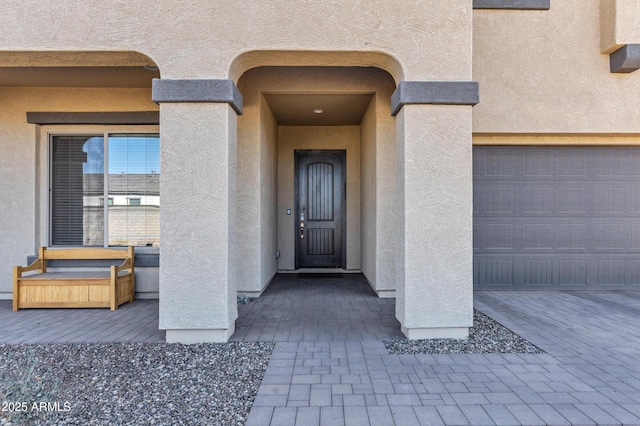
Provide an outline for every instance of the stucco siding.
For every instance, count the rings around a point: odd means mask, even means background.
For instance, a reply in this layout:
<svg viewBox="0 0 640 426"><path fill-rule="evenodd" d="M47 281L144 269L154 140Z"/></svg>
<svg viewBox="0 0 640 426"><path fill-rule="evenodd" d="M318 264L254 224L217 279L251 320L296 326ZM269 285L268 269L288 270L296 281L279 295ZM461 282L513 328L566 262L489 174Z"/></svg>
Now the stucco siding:
<svg viewBox="0 0 640 426"><path fill-rule="evenodd" d="M237 172L238 185L237 190L237 210L238 218L236 231L237 239L237 254L239 259L253 259L257 267L247 268L237 267L239 291L257 292L261 289L260 279L261 243L262 239L261 224L261 216L263 212L261 205L261 151L263 149L261 127L263 120L267 120L267 124L269 111L261 112L261 101L259 93L247 90L241 81L239 87L243 92L243 115L238 118L237 163L238 167Z"/></svg>
<svg viewBox="0 0 640 426"><path fill-rule="evenodd" d="M600 0L601 49L603 53L610 53L627 44L635 44L640 43L640 0Z"/></svg>
<svg viewBox="0 0 640 426"><path fill-rule="evenodd" d="M17 91L10 89L0 89L0 96L3 100L0 109L0 124L3 128L0 132L0 198L0 223L2 227L2 239L5 243L0 246L0 295L4 298L11 298L12 286L12 266L25 264L27 255L35 253L35 227L37 223L35 213L36 189L36 155L35 132L33 126L25 124L24 107L20 108L20 97L10 96Z"/></svg>
<svg viewBox="0 0 640 426"><path fill-rule="evenodd" d="M237 316L236 297L236 182L236 114L227 104L197 104L197 106L182 104L162 104L161 111L162 141L160 182L162 194L161 234L162 248L162 260L160 278L160 328L171 330L191 329L229 337ZM197 267L188 268L184 265L193 265L197 259ZM185 157L184 151L192 154Z"/></svg>
<svg viewBox="0 0 640 426"><path fill-rule="evenodd" d="M241 53L250 51L299 50L357 52L343 58L344 65L362 65L362 56L358 51L375 53L370 56L379 63L371 64L390 70L397 79L426 80L450 79L468 80L471 73L471 42L472 6L469 0L427 0L420 2L402 0L391 3L383 0L309 2L302 0L288 0L268 2L253 0L239 4L233 0L182 2L175 0L163 3L162 8L155 2L121 2L114 4L99 0L49 3L35 7L21 0L6 0L0 8L1 49L31 50L130 50L145 53L158 64L165 78L223 78L229 75L232 63ZM312 58L301 57L302 65L322 65L325 59L314 63ZM252 65L237 70L237 78ZM74 19L60 19L71 15Z"/></svg>
<svg viewBox="0 0 640 426"><path fill-rule="evenodd" d="M467 329L472 323L472 152L471 135L467 132L471 127L471 107L454 106L406 105L398 116L400 185L401 209L402 245L400 249L399 278L396 301L396 314L406 335L412 339L437 337L445 335L464 337Z"/></svg>
<svg viewBox="0 0 640 426"><path fill-rule="evenodd" d="M377 215L377 256L376 260L377 270L377 278L376 289L379 295L390 297L394 296L398 285L397 264L398 248L402 241L399 233L400 219L402 212L397 183L397 158L396 125L395 118L390 115L391 104L389 100L395 87L389 80L380 90L376 97L377 112L376 135L377 140L376 173L377 201L376 205Z"/></svg>
<svg viewBox="0 0 640 426"><path fill-rule="evenodd" d="M48 183L47 132L103 132L110 127L93 125L75 126L48 126L44 128L26 122L27 111L142 111L157 110L158 106L150 101L150 89L125 89L53 88L0 88L0 169L0 226L5 244L0 244L0 299L12 298L12 266L25 265L27 256L35 254L39 245L48 245L48 195L46 190ZM146 292L157 294L158 285L151 272L149 281L141 275L140 288ZM134 126L130 129L143 129L147 131L158 131L158 126Z"/></svg>
<svg viewBox="0 0 640 426"><path fill-rule="evenodd" d="M562 0L553 2L549 11L502 11L474 10L473 65L473 80L480 82L480 102L473 110L473 130L475 134L519 133L542 134L577 134L640 133L640 105L637 101L637 95L640 91L640 79L636 73L625 75L612 75L609 68L609 55L600 52L600 33L599 4L597 0Z"/></svg>
<svg viewBox="0 0 640 426"><path fill-rule="evenodd" d="M377 181L376 158L377 153L376 144L377 137L376 132L376 99L374 98L370 104L361 124L361 182L366 183L361 186L361 251L362 257L361 268L370 285L375 289L377 285L377 231L377 212L376 208L377 202Z"/></svg>
<svg viewBox="0 0 640 426"><path fill-rule="evenodd" d="M261 95L261 180L261 227L261 253L260 284L265 287L277 272L276 250L278 246L277 235L277 196L278 186L277 181L278 159L277 141L278 135L278 126L263 97Z"/></svg>

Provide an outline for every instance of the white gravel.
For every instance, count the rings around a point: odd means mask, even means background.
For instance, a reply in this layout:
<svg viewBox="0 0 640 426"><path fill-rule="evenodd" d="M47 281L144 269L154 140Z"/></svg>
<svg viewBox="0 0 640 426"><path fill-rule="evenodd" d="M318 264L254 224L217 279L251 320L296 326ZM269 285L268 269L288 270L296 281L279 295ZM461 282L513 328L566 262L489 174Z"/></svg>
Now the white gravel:
<svg viewBox="0 0 640 426"><path fill-rule="evenodd" d="M450 339L406 340L387 340L383 342L390 354L468 354L491 353L545 353L542 350L479 311L474 309L473 326L470 330L469 339Z"/></svg>
<svg viewBox="0 0 640 426"><path fill-rule="evenodd" d="M124 343L96 344L0 345L0 400L8 411L0 414L0 425L199 425L243 425L256 394L273 349L273 343L247 343L236 342L224 344L200 344L196 345ZM23 412L15 411L27 407Z"/></svg>

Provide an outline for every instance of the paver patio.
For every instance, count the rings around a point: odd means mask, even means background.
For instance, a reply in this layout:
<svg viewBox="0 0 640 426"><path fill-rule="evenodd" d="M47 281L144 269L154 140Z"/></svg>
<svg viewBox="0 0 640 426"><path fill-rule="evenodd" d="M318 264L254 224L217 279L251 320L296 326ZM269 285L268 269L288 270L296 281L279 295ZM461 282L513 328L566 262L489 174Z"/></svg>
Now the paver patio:
<svg viewBox="0 0 640 426"><path fill-rule="evenodd" d="M389 355L382 342L383 338L402 338L399 324L394 318L394 300L376 298L360 275L337 279L299 280L289 276L279 276L262 297L240 307L240 316L233 339L275 341L276 347L246 425L451 425L640 424L640 292L480 292L475 294L475 307L545 350L547 354Z"/></svg>
<svg viewBox="0 0 640 426"><path fill-rule="evenodd" d="M12 301L0 300L0 343L16 344L21 343L96 343L119 342L165 342L165 330L158 330L158 300L137 300L133 303L122 304L115 312L108 309L26 309L15 312L12 311Z"/></svg>
<svg viewBox="0 0 640 426"><path fill-rule="evenodd" d="M395 425L456 424L490 425L581 424L640 424L640 292L617 291L547 292L477 292L474 306L544 350L546 354L412 355L389 355L382 339L402 338L394 313L394 300L377 298L360 275L347 275L343 278L296 279L294 275L279 275L262 297L240 306L234 340L276 341L276 346L246 425ZM139 301L116 310L25 310L13 313L9 301L0 301L0 343L128 341L163 341L164 333L157 330L158 301Z"/></svg>

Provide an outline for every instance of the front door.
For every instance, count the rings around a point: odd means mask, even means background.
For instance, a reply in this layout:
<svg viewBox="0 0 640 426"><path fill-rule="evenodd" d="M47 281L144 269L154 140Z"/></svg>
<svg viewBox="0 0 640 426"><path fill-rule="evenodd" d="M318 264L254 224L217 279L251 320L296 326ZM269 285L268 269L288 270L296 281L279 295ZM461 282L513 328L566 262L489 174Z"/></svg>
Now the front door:
<svg viewBox="0 0 640 426"><path fill-rule="evenodd" d="M326 150L297 150L295 154L296 226L296 268L344 268L345 213L346 198L345 183L345 167L346 151Z"/></svg>

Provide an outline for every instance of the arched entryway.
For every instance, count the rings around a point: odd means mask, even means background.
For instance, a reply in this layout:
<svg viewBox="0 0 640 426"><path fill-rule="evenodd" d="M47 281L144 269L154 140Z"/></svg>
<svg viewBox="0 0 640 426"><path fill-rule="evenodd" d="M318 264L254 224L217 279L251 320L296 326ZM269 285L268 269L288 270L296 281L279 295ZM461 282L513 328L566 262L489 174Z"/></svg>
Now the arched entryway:
<svg viewBox="0 0 640 426"><path fill-rule="evenodd" d="M264 290L276 272L286 273L308 268L327 268L342 272L362 272L378 295L393 296L395 289L396 217L390 214L396 202L396 180L395 118L390 114L391 96L395 88L395 81L386 71L372 67L309 67L305 66L283 67L266 66L249 69L237 82L244 99L244 115L238 118L238 213L237 240L239 259L259 259L255 268L238 267L238 292L256 296ZM313 164L307 173L300 163ZM321 170L334 170L331 175L322 175ZM334 199L324 200L329 192ZM321 211L330 204L331 211ZM310 187L317 189L308 194ZM326 256L337 252L341 255Z"/></svg>
<svg viewBox="0 0 640 426"><path fill-rule="evenodd" d="M138 297L158 298L159 208L159 157L133 165L141 159L139 146L150 147L158 154L159 144L159 107L151 99L152 79L161 77L155 61L142 53L131 51L0 51L0 96L3 100L0 110L0 199L13 201L0 204L1 232L8 244L0 245L0 294L11 297L11 271L13 266L24 264L27 256L36 253L37 246L56 247L135 245L139 247L137 261L144 260L136 270ZM111 149L111 169L106 160L109 145Z"/></svg>

